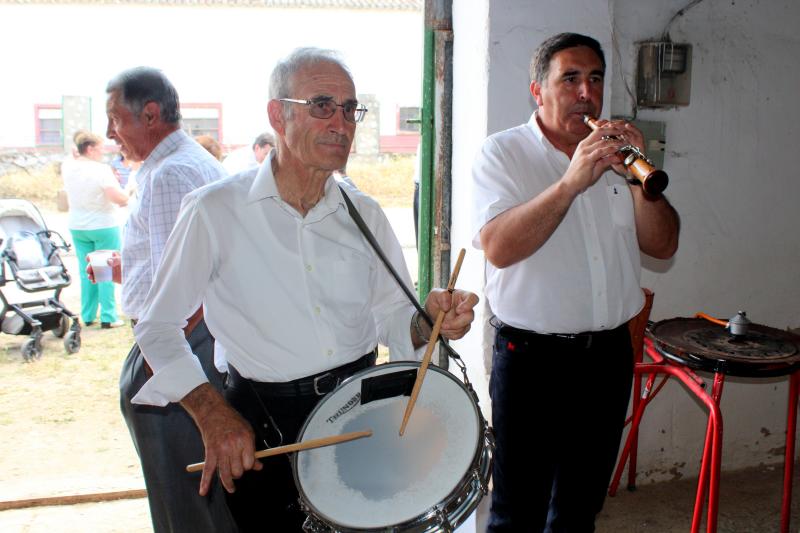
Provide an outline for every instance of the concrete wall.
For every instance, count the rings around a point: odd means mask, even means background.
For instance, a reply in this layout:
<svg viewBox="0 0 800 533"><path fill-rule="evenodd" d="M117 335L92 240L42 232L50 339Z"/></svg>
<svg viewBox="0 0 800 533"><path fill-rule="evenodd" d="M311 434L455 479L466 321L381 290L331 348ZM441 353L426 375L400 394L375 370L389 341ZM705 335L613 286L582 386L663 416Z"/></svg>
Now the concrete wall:
<svg viewBox="0 0 800 533"><path fill-rule="evenodd" d="M795 205L800 193L793 146L797 137L800 112L794 104L800 79L797 63L800 41L794 29L800 20L800 5L787 1L747 1L705 0L671 24L672 40L693 45L691 105L679 109L639 110L638 118L666 123L666 150L664 167L672 180L667 194L682 216L681 249L672 261L657 261L645 257L642 284L655 289L654 319L693 315L698 310L726 317L743 308L754 321L780 328L800 326L800 241L797 236L800 214ZM635 70L635 41L658 39L671 17L687 3L683 0L644 3L636 0L537 2L506 0L499 2L454 2L455 54L453 165L454 247L468 247L468 270L459 277L474 290L483 287L483 256L471 247L469 171L482 137L526 121L535 106L528 93L528 64L533 51L545 37L561 31L575 31L593 35L603 44L609 64L603 115L631 115L632 107L619 72L623 72L632 87ZM782 461L787 379L762 381L728 379L722 401L725 423L723 469ZM696 475L705 426L704 410L676 383L669 383L647 412L641 441L640 468L642 482ZM476 327L458 346L485 386L485 373L479 371L490 357L491 329ZM485 65L487 92L473 86ZM612 32L618 42L618 53L612 43Z"/></svg>
<svg viewBox="0 0 800 533"><path fill-rule="evenodd" d="M467 251L458 279L458 286L482 295L483 283L483 257L470 246L469 213L471 190L469 184L470 154L475 154L479 148L488 128L489 110L487 103L490 73L489 52L489 0L469 0L467 10L460 2L455 2L452 10L454 39L453 46L454 66L453 75L452 160L452 219L451 236L454 250L464 247ZM490 413L490 402L488 396L486 371L488 363L483 356L490 353L491 340L486 331L487 308L483 297L476 309L476 319L470 332L463 341L457 341L452 344L462 355L486 416ZM451 256L454 260L458 254L452 252Z"/></svg>
<svg viewBox="0 0 800 533"><path fill-rule="evenodd" d="M260 132L269 128L266 111L268 77L276 61L298 46L318 46L340 50L353 73L358 93L376 94L381 103L381 135L395 135L397 106L419 106L421 90L422 35L423 25L422 12L402 11L145 6L147 5L34 5L0 4L0 48L3 52L3 82L0 86L0 147L34 146L34 104L60 104L62 95L91 96L94 132L105 132L105 85L120 70L143 64L161 68L174 83L184 103L223 103L223 142L246 145Z"/></svg>

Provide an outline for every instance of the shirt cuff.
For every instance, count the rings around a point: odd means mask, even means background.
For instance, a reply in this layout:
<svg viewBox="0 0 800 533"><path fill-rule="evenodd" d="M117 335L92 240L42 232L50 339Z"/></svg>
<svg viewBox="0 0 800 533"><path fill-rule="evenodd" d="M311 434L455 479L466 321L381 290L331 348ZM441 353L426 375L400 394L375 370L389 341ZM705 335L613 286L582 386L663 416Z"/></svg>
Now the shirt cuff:
<svg viewBox="0 0 800 533"><path fill-rule="evenodd" d="M165 406L170 403L179 401L201 384L209 382L198 359L193 357L183 357L171 363L150 377L131 400L133 404L160 406Z"/></svg>
<svg viewBox="0 0 800 533"><path fill-rule="evenodd" d="M425 351L425 345L415 351L412 343L410 331L411 329L411 321L415 310L410 307L404 307L392 313L389 319L391 324L397 324L397 326L392 328L389 332L388 344L390 355L390 361L421 360Z"/></svg>

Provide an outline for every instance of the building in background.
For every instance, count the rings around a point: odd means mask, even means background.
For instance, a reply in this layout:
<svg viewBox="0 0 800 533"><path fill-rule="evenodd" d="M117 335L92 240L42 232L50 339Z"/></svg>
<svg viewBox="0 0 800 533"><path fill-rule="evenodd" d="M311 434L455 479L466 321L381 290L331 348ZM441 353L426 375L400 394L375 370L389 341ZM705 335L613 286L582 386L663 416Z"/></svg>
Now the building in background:
<svg viewBox="0 0 800 533"><path fill-rule="evenodd" d="M99 134L105 133L105 84L122 69L144 64L162 69L175 84L181 97L184 129L191 135L210 135L228 148L248 144L257 134L269 128L266 109L269 75L275 62L300 45L339 49L353 73L360 98L368 101L370 112L354 146L359 153L414 152L419 138L418 126L405 121L418 115L422 80L423 0L203 0L146 0L121 3L114 0L35 0L17 1L0 0L0 15L4 28L0 35L0 49L12 52L3 55L4 83L0 85L0 151L60 152L69 145L72 131L83 127ZM143 30L153 38L139 38Z"/></svg>

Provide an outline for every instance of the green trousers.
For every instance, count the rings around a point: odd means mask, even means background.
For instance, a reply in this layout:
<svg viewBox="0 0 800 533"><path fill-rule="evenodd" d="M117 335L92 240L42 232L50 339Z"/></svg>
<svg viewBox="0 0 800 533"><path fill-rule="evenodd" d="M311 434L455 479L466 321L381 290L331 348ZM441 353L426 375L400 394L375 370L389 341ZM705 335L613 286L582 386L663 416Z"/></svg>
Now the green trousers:
<svg viewBox="0 0 800 533"><path fill-rule="evenodd" d="M100 321L111 323L118 320L115 298L115 288L113 282L104 282L93 284L88 278L86 271L87 264L86 257L89 253L98 250L120 250L120 231L119 226L99 229L89 230L70 230L78 259L79 274L81 282L81 317L84 325L96 321L98 306L100 307Z"/></svg>

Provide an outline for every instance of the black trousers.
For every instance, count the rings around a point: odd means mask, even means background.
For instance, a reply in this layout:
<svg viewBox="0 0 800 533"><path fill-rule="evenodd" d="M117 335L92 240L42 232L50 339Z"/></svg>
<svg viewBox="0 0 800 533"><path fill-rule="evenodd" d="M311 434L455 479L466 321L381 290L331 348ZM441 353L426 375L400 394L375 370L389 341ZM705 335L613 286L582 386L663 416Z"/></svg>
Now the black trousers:
<svg viewBox="0 0 800 533"><path fill-rule="evenodd" d="M269 532L281 533L302 532L302 525L306 517L299 507L299 494L295 484L291 467L291 453L260 459L264 467L259 471L248 471L239 479L235 481L236 491L232 494L226 493L228 505L241 533L256 532L260 533ZM252 426L255 433L257 450L295 443L304 423L323 396L315 394L274 395L260 386L241 379L229 379L225 391L226 399ZM359 360L361 368L350 368L344 372L336 372L341 381L363 368L374 365L374 355L370 354Z"/></svg>
<svg viewBox="0 0 800 533"><path fill-rule="evenodd" d="M298 494L291 469L291 453L261 459L264 468L260 471L248 471L235 482L236 489L234 493L226 493L228 505L241 533L254 532L301 532L305 516L301 511L298 502ZM225 391L226 400L252 425L256 435L256 449L275 446L294 443L305 420L322 397L314 395L291 398L260 396L261 400L271 416L271 421L265 414L258 401L254 399L254 392L244 382L242 386L230 387ZM282 443L278 440L277 433L272 425L273 421L283 436Z"/></svg>
<svg viewBox="0 0 800 533"><path fill-rule="evenodd" d="M633 370L633 356L627 324L614 330L573 339L542 335L506 327L498 329L494 346L494 360L490 383L493 423L497 446L494 458L492 503L488 529L490 533L509 532L593 532L595 517L602 508L607 488L615 463L630 394Z"/></svg>

